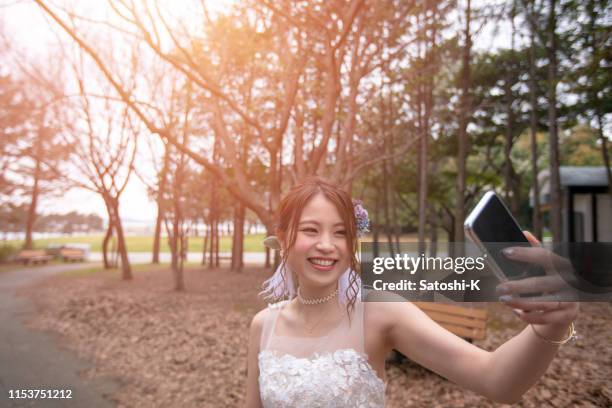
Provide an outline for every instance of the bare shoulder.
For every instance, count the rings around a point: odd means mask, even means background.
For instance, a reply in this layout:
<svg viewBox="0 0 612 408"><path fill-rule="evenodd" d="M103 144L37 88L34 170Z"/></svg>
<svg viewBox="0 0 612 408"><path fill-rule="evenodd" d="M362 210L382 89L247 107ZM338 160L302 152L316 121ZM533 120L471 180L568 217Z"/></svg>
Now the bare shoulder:
<svg viewBox="0 0 612 408"><path fill-rule="evenodd" d="M264 322L269 312L269 307L266 307L255 314L251 322L251 332L254 333L260 333L263 327Z"/></svg>
<svg viewBox="0 0 612 408"><path fill-rule="evenodd" d="M419 314L420 310L412 303L400 296L391 292L379 291L371 291L366 295L365 302L365 316L367 327L375 327L384 332L389 332L396 325L398 321L402 321L411 320L405 318L412 315Z"/></svg>

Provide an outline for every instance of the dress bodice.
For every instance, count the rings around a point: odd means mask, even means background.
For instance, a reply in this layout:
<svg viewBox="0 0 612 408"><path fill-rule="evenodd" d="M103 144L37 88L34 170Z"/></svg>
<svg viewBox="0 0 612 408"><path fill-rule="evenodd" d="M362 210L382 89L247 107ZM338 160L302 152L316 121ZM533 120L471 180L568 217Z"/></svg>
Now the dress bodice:
<svg viewBox="0 0 612 408"><path fill-rule="evenodd" d="M340 323L326 335L317 337L294 337L276 333L276 322L281 311L290 301L285 301L269 305L263 327L258 359L259 365L259 382L261 402L265 408L278 407L384 407L385 383L379 377L368 361L368 357L364 350L363 313L363 304L358 298L350 321L346 315Z"/></svg>

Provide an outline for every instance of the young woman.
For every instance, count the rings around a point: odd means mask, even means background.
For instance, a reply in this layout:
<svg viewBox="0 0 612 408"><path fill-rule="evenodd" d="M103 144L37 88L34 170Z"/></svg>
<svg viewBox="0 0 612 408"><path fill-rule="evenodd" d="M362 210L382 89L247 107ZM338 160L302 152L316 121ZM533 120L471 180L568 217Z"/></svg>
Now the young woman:
<svg viewBox="0 0 612 408"><path fill-rule="evenodd" d="M289 299L273 304L256 314L251 323L248 359L246 407L383 407L385 388L385 357L395 348L412 360L458 384L498 402L511 403L517 401L545 372L578 312L578 303L506 301L520 318L531 325L493 352L483 350L446 331L410 302L362 302L356 255L358 227L353 202L346 192L321 178L312 178L294 186L281 202L277 230L282 259L278 271L265 283L268 294ZM513 257L520 260L521 254L515 251Z"/></svg>

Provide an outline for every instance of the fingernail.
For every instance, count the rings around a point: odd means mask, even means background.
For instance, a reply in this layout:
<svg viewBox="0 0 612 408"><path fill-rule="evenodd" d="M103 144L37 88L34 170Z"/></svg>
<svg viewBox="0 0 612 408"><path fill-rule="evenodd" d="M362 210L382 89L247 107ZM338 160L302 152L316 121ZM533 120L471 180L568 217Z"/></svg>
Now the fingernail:
<svg viewBox="0 0 612 408"><path fill-rule="evenodd" d="M499 294L505 294L510 293L510 291L509 287L504 285L501 285L496 287L496 292Z"/></svg>
<svg viewBox="0 0 612 408"><path fill-rule="evenodd" d="M515 250L512 248L504 248L502 251L505 256L511 257L515 254Z"/></svg>
<svg viewBox="0 0 612 408"><path fill-rule="evenodd" d="M499 299L500 302L507 302L513 299L512 298L512 297L508 295L502 295L504 296L500 296Z"/></svg>

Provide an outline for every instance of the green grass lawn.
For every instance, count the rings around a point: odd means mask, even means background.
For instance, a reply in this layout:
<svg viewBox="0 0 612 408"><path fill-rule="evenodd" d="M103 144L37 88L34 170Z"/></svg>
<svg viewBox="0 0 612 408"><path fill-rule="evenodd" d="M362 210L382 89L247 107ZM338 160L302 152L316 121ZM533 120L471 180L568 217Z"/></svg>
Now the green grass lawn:
<svg viewBox="0 0 612 408"><path fill-rule="evenodd" d="M82 243L91 245L91 252L101 252L101 247L103 238L103 234L92 234L94 235L66 236L41 239L35 240L34 244L35 248L44 249L50 244ZM153 244L153 236L126 236L127 247L129 252L151 252ZM244 252L264 252L265 249L262 243L265 236L264 234L252 234L245 235ZM203 237L189 237L189 252L201 252L203 245ZM222 236L220 244L220 252L231 252L231 236ZM417 237L415 233L403 234L399 241L403 242L417 242ZM10 240L4 242L16 248L21 248L23 241L19 240ZM161 252L170 252L168 246L167 239L162 237L161 244ZM387 236L382 233L379 237L379 242L386 242ZM446 242L446 234L440 234L439 238L439 242ZM372 237L370 233L363 238L364 241L371 241Z"/></svg>
<svg viewBox="0 0 612 408"><path fill-rule="evenodd" d="M63 276L74 277L82 277L97 273L107 273L121 275L121 269L105 269L101 266L95 266L83 265L83 269L79 269L69 270L62 273ZM132 271L153 271L166 269L170 268L169 264L158 264L154 265L150 264L132 264L131 267ZM192 268L194 266L185 266L185 269Z"/></svg>
<svg viewBox="0 0 612 408"><path fill-rule="evenodd" d="M36 240L34 244L36 248L44 248L51 244L83 243L90 244L92 252L101 252L103 234L98 235L90 235L63 237L58 237ZM129 252L151 252L153 244L153 236L126 236L126 241ZM262 243L265 234L252 234L245 236L245 252L264 252L264 247ZM203 242L203 237L189 237L189 252L202 252ZM220 243L220 252L231 252L231 236L222 236ZM166 238L162 238L161 247L161 252L170 252L168 246ZM24 241L7 241L7 243L16 247L21 247Z"/></svg>

